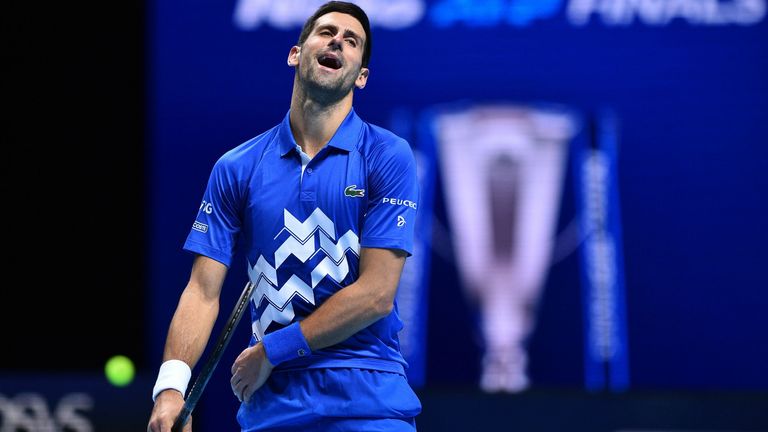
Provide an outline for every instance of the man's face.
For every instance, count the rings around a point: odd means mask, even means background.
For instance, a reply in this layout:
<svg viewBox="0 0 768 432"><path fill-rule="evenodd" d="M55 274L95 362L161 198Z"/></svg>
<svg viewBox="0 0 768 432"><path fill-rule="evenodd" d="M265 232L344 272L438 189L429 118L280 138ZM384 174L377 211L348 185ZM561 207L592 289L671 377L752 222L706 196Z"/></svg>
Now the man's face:
<svg viewBox="0 0 768 432"><path fill-rule="evenodd" d="M289 64L298 65L299 80L307 90L319 96L334 100L339 100L348 94L355 86L363 88L367 80L368 70L361 67L366 35L360 22L350 15L336 12L332 12L318 18L311 33L300 49L293 46L289 55Z"/></svg>

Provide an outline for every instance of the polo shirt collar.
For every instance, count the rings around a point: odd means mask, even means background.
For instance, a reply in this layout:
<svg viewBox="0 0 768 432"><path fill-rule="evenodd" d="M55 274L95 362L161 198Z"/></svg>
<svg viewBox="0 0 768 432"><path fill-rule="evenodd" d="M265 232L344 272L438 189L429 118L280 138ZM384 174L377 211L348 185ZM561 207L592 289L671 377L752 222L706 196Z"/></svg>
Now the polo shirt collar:
<svg viewBox="0 0 768 432"><path fill-rule="evenodd" d="M364 122L356 114L353 107L352 108L335 133L327 145L333 147L349 152L355 148L359 139L361 130ZM280 142L280 153L282 157L294 150L297 144L294 138L290 125L290 109L281 123L279 132Z"/></svg>

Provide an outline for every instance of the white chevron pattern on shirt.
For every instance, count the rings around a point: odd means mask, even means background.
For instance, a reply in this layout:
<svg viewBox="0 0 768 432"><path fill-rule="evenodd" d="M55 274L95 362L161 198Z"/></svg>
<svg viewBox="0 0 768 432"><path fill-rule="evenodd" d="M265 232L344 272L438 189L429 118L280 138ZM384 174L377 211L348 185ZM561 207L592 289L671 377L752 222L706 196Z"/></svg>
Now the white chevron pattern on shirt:
<svg viewBox="0 0 768 432"><path fill-rule="evenodd" d="M268 303L262 315L252 323L253 334L259 341L263 338L264 332L273 321L287 326L296 317L291 302L297 296L314 306L315 300L313 290L325 276L329 276L337 282L341 282L349 273L349 266L345 252L350 251L359 256L359 237L350 229L339 240L335 242L335 225L318 207L304 222L300 222L288 210L284 210L284 228L280 230L275 238L285 229L290 235L275 252L275 267L271 266L261 254L254 266L249 265L248 273L250 279L256 286L251 299L257 308L266 300ZM282 287L278 286L276 269L280 267L291 254L303 263L321 251L327 256L311 272L311 287L297 276L293 274ZM315 249L315 233L319 231L319 248Z"/></svg>

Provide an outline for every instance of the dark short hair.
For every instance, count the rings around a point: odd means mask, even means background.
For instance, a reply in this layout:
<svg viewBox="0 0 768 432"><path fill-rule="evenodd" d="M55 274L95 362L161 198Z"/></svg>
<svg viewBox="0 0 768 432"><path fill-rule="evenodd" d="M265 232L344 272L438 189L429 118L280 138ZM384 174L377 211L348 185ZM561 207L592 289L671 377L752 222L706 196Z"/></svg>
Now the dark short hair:
<svg viewBox="0 0 768 432"><path fill-rule="evenodd" d="M330 1L319 7L311 17L309 17L303 26L298 42L299 46L305 42L314 28L315 23L318 18L328 13L337 12L350 15L357 19L361 24L365 32L365 41L362 62L363 68L368 66L371 54L371 36L369 19L363 9L353 3L341 1Z"/></svg>

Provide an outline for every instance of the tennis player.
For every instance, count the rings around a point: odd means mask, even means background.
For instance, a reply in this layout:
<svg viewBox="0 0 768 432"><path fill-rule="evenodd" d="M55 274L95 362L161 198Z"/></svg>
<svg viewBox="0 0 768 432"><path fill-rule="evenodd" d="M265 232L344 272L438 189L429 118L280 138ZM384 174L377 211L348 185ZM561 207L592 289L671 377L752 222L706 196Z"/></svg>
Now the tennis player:
<svg viewBox="0 0 768 432"><path fill-rule="evenodd" d="M250 279L257 286L251 299L252 340L232 365L231 389L241 403L237 417L243 431L414 431L421 404L404 376L407 364L400 352L398 333L403 328L394 298L406 257L411 255L418 194L415 160L407 142L389 131L364 121L353 111L353 90L366 87L371 49L371 32L367 14L353 3L331 2L322 5L305 23L297 44L288 51L287 64L296 69L290 108L281 123L225 153L214 165L201 205L183 248L195 255L190 277L171 321L162 363L153 392L154 406L147 430L168 431L180 411L192 369L202 355L218 313L220 292L238 244L244 245Z"/></svg>

